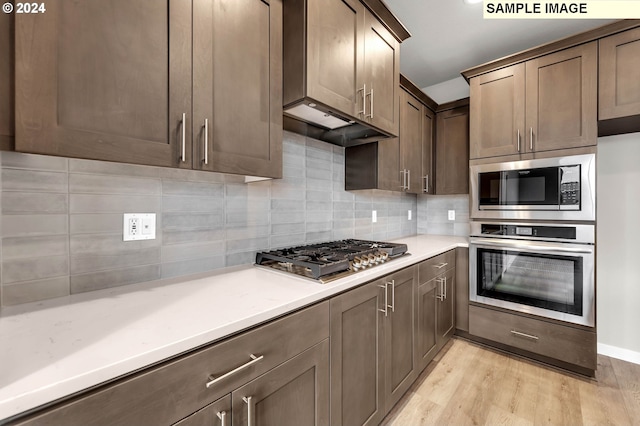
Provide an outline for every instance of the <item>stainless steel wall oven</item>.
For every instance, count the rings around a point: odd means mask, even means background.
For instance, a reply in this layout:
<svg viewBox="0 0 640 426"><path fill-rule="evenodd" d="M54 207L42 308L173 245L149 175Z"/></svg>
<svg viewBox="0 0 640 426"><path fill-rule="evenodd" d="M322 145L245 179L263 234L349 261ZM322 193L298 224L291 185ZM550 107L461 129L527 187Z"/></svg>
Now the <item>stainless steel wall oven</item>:
<svg viewBox="0 0 640 426"><path fill-rule="evenodd" d="M595 154L570 156L476 165L470 167L471 219L481 219L552 220L595 221Z"/></svg>
<svg viewBox="0 0 640 426"><path fill-rule="evenodd" d="M594 269L595 259L595 225L532 223L495 223L472 222L469 250L470 262L470 297L471 301L587 326L595 327Z"/></svg>

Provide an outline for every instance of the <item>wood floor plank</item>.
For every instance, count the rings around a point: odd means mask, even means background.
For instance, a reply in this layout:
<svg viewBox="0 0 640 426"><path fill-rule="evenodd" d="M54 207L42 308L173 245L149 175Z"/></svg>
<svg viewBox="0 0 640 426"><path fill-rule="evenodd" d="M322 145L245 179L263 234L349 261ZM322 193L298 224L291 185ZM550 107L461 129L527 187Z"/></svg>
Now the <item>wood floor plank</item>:
<svg viewBox="0 0 640 426"><path fill-rule="evenodd" d="M530 426L534 424L532 420L522 418L509 411L495 405L492 405L489 411L485 425L489 425Z"/></svg>
<svg viewBox="0 0 640 426"><path fill-rule="evenodd" d="M454 395L458 386L464 379L468 369L472 368L474 364L474 359L480 348L469 345L461 341L456 339L446 354L437 364L431 373L416 391L424 398L443 407L447 405Z"/></svg>
<svg viewBox="0 0 640 426"><path fill-rule="evenodd" d="M598 362L596 376L597 381L587 380L580 382L579 388L582 412L582 419L585 425L617 425L621 426L633 424L629 416L623 401L623 395L613 369L610 358L602 356L598 356ZM639 418L636 423L640 422Z"/></svg>
<svg viewBox="0 0 640 426"><path fill-rule="evenodd" d="M610 358L613 370L620 387L627 412L633 424L640 424L640 366L614 358Z"/></svg>
<svg viewBox="0 0 640 426"><path fill-rule="evenodd" d="M464 377L454 394L455 395L448 403L440 419L441 424L470 424L479 425L486 424L490 409L497 394L500 390L500 384L503 380L505 370L502 367L506 359L505 355L490 351L480 351L474 358L472 368L468 369Z"/></svg>
<svg viewBox="0 0 640 426"><path fill-rule="evenodd" d="M497 392L494 404L498 407L522 419L525 419L533 424L535 417L540 376L538 371L539 367L517 358L510 357L506 360L505 373L502 381L499 385L501 391Z"/></svg>
<svg viewBox="0 0 640 426"><path fill-rule="evenodd" d="M582 415L579 392L579 384L577 379L554 370L540 368L540 382L536 410L535 425L582 425Z"/></svg>
<svg viewBox="0 0 640 426"><path fill-rule="evenodd" d="M598 356L598 367L595 379L584 378L523 359L490 349L468 341L456 338L444 349L449 348L437 362L432 362L414 385L382 423L386 426L443 425L469 426L496 425L640 425L640 365L633 364L602 356Z"/></svg>

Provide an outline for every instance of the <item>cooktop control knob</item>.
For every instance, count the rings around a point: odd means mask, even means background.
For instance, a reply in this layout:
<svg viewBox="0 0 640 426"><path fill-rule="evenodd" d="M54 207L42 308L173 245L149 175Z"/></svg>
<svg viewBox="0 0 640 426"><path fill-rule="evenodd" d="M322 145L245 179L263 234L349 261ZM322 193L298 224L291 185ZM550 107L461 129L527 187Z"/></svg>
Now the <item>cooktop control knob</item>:
<svg viewBox="0 0 640 426"><path fill-rule="evenodd" d="M356 270L362 267L362 260L360 257L356 256L352 261L352 267Z"/></svg>
<svg viewBox="0 0 640 426"><path fill-rule="evenodd" d="M368 256L370 265L373 265L379 262L376 261L376 256L373 254L369 254Z"/></svg>

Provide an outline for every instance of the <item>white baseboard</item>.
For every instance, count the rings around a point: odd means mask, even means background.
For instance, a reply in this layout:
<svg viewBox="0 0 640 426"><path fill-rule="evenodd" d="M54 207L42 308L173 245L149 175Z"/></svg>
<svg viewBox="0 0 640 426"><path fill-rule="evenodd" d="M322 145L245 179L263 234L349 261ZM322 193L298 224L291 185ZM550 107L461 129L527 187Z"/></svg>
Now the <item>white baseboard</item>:
<svg viewBox="0 0 640 426"><path fill-rule="evenodd" d="M597 342L597 350L598 354L605 355L614 358L626 361L640 365L640 352L638 352L601 343Z"/></svg>

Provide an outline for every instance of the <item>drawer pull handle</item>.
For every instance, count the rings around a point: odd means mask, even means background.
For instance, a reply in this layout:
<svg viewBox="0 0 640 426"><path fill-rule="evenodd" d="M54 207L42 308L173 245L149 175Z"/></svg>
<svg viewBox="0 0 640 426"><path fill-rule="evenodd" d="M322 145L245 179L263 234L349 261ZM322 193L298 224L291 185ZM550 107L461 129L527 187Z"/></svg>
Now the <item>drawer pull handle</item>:
<svg viewBox="0 0 640 426"><path fill-rule="evenodd" d="M225 379L230 376L235 374L263 360L264 359L264 355L257 357L253 354L250 354L250 361L214 379L213 376L209 376L210 381L206 383L206 387L209 388L219 382Z"/></svg>
<svg viewBox="0 0 640 426"><path fill-rule="evenodd" d="M247 425L250 426L254 426L255 422L254 415L253 410L254 412L254 404L256 404L252 401L253 397L249 396L250 397L243 397L243 401L247 404Z"/></svg>
<svg viewBox="0 0 640 426"><path fill-rule="evenodd" d="M387 318L388 314L388 309L391 305L388 305L388 282L383 285L379 285L377 286L384 289L384 309L379 309L378 307L378 311L383 312Z"/></svg>
<svg viewBox="0 0 640 426"><path fill-rule="evenodd" d="M219 418L221 422L221 426L227 426L226 421L226 412L224 411L216 413L218 418Z"/></svg>
<svg viewBox="0 0 640 426"><path fill-rule="evenodd" d="M532 335L528 335L530 334L523 333L513 330L511 330L511 333L518 336L528 338L534 340L539 340L539 337Z"/></svg>
<svg viewBox="0 0 640 426"><path fill-rule="evenodd" d="M438 265L435 265L433 266L437 268L440 269L448 265L448 263L446 262L444 262Z"/></svg>

